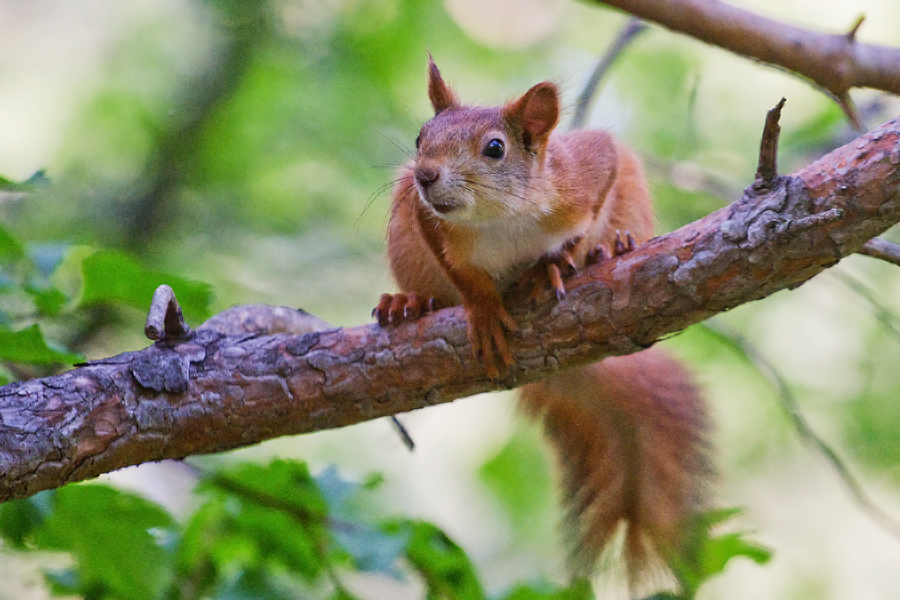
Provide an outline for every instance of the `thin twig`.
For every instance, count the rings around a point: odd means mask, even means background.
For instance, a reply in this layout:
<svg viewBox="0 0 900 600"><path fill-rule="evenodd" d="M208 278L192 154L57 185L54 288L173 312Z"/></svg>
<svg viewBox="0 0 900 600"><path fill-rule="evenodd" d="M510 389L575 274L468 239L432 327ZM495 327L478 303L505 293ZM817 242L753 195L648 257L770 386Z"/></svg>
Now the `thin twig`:
<svg viewBox="0 0 900 600"><path fill-rule="evenodd" d="M857 133L861 133L866 130L859 113L849 93L845 92L837 95L833 95L829 93L841 109L849 121L851 125Z"/></svg>
<svg viewBox="0 0 900 600"><path fill-rule="evenodd" d="M571 129L580 129L584 127L587 121L588 110L598 89L601 81L613 63L632 40L647 28L647 24L638 18L633 18L628 21L612 44L596 65L591 75L577 99L571 125Z"/></svg>
<svg viewBox="0 0 900 600"><path fill-rule="evenodd" d="M864 282L852 275L845 269L832 269L828 273L832 278L836 280L859 297L867 302L875 313L875 318L885 327L890 330L900 339L900 318L890 310L881 302L876 298L868 286Z"/></svg>
<svg viewBox="0 0 900 600"><path fill-rule="evenodd" d="M865 19L865 15L861 14L853 24L850 29L846 35L847 40L850 42L854 42L859 29L863 23Z"/></svg>
<svg viewBox="0 0 900 600"><path fill-rule="evenodd" d="M717 322L710 320L703 324L705 328L720 337L729 341L732 348L741 352L751 365L777 390L781 406L801 440L810 445L824 457L847 488L849 493L860 509L892 535L900 540L900 523L871 500L859 482L835 450L812 429L801 413L799 405L784 377L743 335Z"/></svg>
<svg viewBox="0 0 900 600"><path fill-rule="evenodd" d="M858 253L885 261L895 265L900 266L900 244L888 241L881 238L874 238L864 244Z"/></svg>
<svg viewBox="0 0 900 600"><path fill-rule="evenodd" d="M415 447L414 441L406 428L396 415L392 415L390 418L398 434L406 447L410 452L414 451Z"/></svg>

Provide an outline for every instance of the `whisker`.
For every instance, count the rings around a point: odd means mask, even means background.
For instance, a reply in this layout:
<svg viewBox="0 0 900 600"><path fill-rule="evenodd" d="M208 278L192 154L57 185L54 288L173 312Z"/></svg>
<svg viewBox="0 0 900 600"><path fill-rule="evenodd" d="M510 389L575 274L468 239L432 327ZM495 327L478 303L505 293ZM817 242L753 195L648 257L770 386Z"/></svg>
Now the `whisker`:
<svg viewBox="0 0 900 600"><path fill-rule="evenodd" d="M386 139L406 156L411 160L414 161L416 157L414 153L407 147L398 142L380 130L376 129L377 133Z"/></svg>

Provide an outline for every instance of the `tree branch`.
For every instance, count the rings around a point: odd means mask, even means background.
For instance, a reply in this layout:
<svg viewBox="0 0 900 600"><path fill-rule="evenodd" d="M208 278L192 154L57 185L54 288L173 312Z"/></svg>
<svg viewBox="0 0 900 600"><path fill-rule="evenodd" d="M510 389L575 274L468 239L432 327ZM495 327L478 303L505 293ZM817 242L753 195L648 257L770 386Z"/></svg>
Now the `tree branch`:
<svg viewBox="0 0 900 600"><path fill-rule="evenodd" d="M900 94L900 48L861 43L856 40L856 34L862 22L861 18L849 26L846 34L826 34L788 25L715 0L594 0L702 41L767 64L783 68L810 80L834 97L856 127L860 128L859 118L848 95L850 88L867 87Z"/></svg>
<svg viewBox="0 0 900 600"><path fill-rule="evenodd" d="M372 325L291 335L225 334L222 329L205 325L177 340L162 339L144 350L122 354L52 377L0 387L0 501L24 496L137 463L228 450L279 436L339 427L492 390L515 387L564 368L638 350L721 311L798 286L900 220L900 121L898 117L792 175L779 177L763 189L751 185L735 203L618 258L600 262L567 281L568 297L558 304L549 289L532 310L526 297L507 298L510 311L522 326L509 343L516 361L505 380L490 381L467 343L463 310L458 307L439 311L411 324L385 329Z"/></svg>
<svg viewBox="0 0 900 600"><path fill-rule="evenodd" d="M900 245L880 238L875 238L870 240L860 249L859 253L875 258L900 266Z"/></svg>

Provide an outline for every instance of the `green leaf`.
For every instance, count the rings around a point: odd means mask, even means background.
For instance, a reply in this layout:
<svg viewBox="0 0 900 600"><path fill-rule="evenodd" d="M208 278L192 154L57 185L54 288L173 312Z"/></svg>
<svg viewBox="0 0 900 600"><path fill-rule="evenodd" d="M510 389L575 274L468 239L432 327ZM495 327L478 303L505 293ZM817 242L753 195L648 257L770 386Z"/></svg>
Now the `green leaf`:
<svg viewBox="0 0 900 600"><path fill-rule="evenodd" d="M221 582L213 596L214 600L294 600L298 597L296 590L283 589L287 586L279 586L276 580L262 571L255 569L242 571L233 577Z"/></svg>
<svg viewBox="0 0 900 600"><path fill-rule="evenodd" d="M174 523L170 515L159 506L138 496L101 485L71 485L56 491L52 510L37 535L39 547L70 552L76 562L74 570L77 575L77 586L80 593L100 597L106 595L123 599L146 600L159 598L170 576L169 558L153 532L172 528Z"/></svg>
<svg viewBox="0 0 900 600"><path fill-rule="evenodd" d="M205 501L191 516L183 528L176 554L179 573L183 578L189 578L193 581L199 595L213 584L216 577L218 564L213 561L213 549L222 546L221 540L226 531L228 514L225 507L225 501L221 498L213 498Z"/></svg>
<svg viewBox="0 0 900 600"><path fill-rule="evenodd" d="M15 237L4 227L0 224L0 259L17 259L23 257L25 253L24 247L20 241Z"/></svg>
<svg viewBox="0 0 900 600"><path fill-rule="evenodd" d="M353 565L360 571L386 574L391 576L395 575L394 569L398 559L406 550L409 540L407 536L402 533L390 533L360 522L350 522L342 521L334 524L330 529L332 535L341 547L349 553L353 560Z"/></svg>
<svg viewBox="0 0 900 600"><path fill-rule="evenodd" d="M746 534L738 532L712 536L712 529L742 513L741 508L727 508L708 511L697 516L690 532L690 553L685 559L672 566L681 585L683 598L692 598L703 583L723 572L730 560L739 557L746 557L759 564L765 564L772 556L772 551L746 538Z"/></svg>
<svg viewBox="0 0 900 600"><path fill-rule="evenodd" d="M45 578L49 584L53 596L74 596L79 595L81 584L76 568L62 568L58 569L50 569L45 572Z"/></svg>
<svg viewBox="0 0 900 600"><path fill-rule="evenodd" d="M381 482L381 476L371 476L362 484L343 479L334 466L330 466L315 477L315 481L328 505L330 534L340 548L346 551L353 562L353 567L365 572L376 572L391 575L398 575L393 569L406 547L408 539L405 535L390 533L361 520L359 506L365 499L362 494Z"/></svg>
<svg viewBox="0 0 900 600"><path fill-rule="evenodd" d="M41 315L51 317L58 316L67 300L66 295L58 289L52 286L46 287L26 286L25 290L31 297Z"/></svg>
<svg viewBox="0 0 900 600"><path fill-rule="evenodd" d="M188 526L180 556L185 564L198 564L210 559L219 572L279 565L309 581L314 581L322 572L328 546L327 521L327 505L304 463L277 459L267 466L245 464L205 477L198 488L212 496L211 509L199 511Z"/></svg>
<svg viewBox="0 0 900 600"><path fill-rule="evenodd" d="M432 600L447 598L457 598L469 600L484 600L486 596L479 582L474 566L464 551L441 530L431 523L416 521L402 521L393 524L388 530L395 533L404 533L409 536L406 552L407 559L422 576L427 588L427 599Z"/></svg>
<svg viewBox="0 0 900 600"><path fill-rule="evenodd" d="M519 586L513 589L503 600L594 600L594 595L590 581L586 579L579 579L567 587L560 587L543 582L532 586Z"/></svg>
<svg viewBox="0 0 900 600"><path fill-rule="evenodd" d="M706 511L699 515L698 527L702 528L707 532L711 529L732 519L744 513L744 509L740 507L725 507Z"/></svg>
<svg viewBox="0 0 900 600"><path fill-rule="evenodd" d="M721 573L732 558L741 557L746 557L761 565L767 563L771 558L772 554L770 550L744 538L742 533L732 533L709 539L705 546L702 558L705 574L708 578Z"/></svg>
<svg viewBox="0 0 900 600"><path fill-rule="evenodd" d="M0 329L0 359L33 364L53 364L58 363L71 365L84 359L78 354L64 352L54 349L47 345L38 325L36 324L17 332Z"/></svg>
<svg viewBox="0 0 900 600"><path fill-rule="evenodd" d="M211 285L144 268L135 260L120 252L114 251L102 250L96 252L82 262L83 290L80 305L85 307L101 303L119 303L144 311L148 309L153 293L160 284L169 284L174 291L186 318L196 321L202 321L209 317L209 307L212 297Z"/></svg>
<svg viewBox="0 0 900 600"><path fill-rule="evenodd" d="M32 540L34 534L44 522L48 509L46 500L52 497L54 492L46 491L30 498L10 501L0 504L0 536L7 543L16 548L25 548L28 542Z"/></svg>
<svg viewBox="0 0 900 600"><path fill-rule="evenodd" d="M328 513L328 504L304 462L278 459L266 465L260 465L253 463L243 463L212 475L204 480L204 485L223 490L244 500L253 501L277 508L295 512L298 516L310 521L323 522Z"/></svg>

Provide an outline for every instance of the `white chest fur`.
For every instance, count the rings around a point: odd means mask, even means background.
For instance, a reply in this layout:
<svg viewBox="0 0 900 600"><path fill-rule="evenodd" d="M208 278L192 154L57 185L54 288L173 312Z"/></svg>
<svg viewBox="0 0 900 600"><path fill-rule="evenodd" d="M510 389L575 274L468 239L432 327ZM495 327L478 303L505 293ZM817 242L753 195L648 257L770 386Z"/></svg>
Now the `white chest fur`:
<svg viewBox="0 0 900 600"><path fill-rule="evenodd" d="M549 234L541 228L539 224L533 220L528 219L518 223L507 223L479 227L475 236L470 259L472 264L486 270L497 282L508 283L519 276L521 272L546 253L557 250L567 241L578 234L572 231L553 234Z"/></svg>

